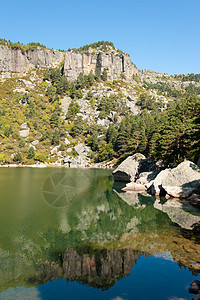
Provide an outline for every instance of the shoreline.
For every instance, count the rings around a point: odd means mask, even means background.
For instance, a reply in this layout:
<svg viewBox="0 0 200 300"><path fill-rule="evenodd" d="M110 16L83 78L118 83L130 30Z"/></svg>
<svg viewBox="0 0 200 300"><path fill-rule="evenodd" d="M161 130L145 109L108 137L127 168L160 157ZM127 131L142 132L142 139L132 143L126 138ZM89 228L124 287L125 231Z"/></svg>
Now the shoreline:
<svg viewBox="0 0 200 300"><path fill-rule="evenodd" d="M92 168L101 169L113 169L113 166L94 165L88 166L81 165L79 166L73 166L71 167L66 165L48 164L43 163L39 164L26 165L18 164L12 164L0 165L0 168L17 168L15 167L23 168L27 167L32 168L51 168L49 167L56 168L67 168L71 169L73 168L80 169L78 168L88 169Z"/></svg>

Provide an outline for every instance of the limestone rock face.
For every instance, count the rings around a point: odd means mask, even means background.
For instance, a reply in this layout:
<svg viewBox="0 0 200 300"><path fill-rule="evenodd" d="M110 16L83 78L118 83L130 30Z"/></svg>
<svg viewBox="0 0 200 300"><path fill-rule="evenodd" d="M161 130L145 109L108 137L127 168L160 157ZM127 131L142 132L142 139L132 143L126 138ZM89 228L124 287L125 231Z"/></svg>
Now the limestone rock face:
<svg viewBox="0 0 200 300"><path fill-rule="evenodd" d="M112 53L101 52L93 54L77 53L70 51L71 52L66 52L65 56L64 67L64 73L68 80L72 81L76 79L80 73L88 75L91 71L94 75L98 73L102 74L103 70L106 69L107 73L108 80L117 80L121 78L122 72L126 81L131 81L133 74L137 74L139 72L136 67L132 64L130 57L127 55L120 56Z"/></svg>
<svg viewBox="0 0 200 300"><path fill-rule="evenodd" d="M0 45L0 70L4 72L9 72L18 73L25 72L29 67L37 65L41 67L54 67L60 64L64 58L64 53L57 50L40 49L42 48L38 47L35 51L29 50L24 53L22 53L20 49L12 49L9 47L4 45Z"/></svg>

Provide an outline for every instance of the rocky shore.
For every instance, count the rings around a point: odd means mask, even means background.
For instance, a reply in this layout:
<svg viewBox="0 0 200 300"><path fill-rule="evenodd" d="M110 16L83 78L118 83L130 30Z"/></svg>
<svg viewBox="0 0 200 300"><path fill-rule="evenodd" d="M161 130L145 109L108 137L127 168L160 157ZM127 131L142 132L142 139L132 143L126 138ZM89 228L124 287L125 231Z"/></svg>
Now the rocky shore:
<svg viewBox="0 0 200 300"><path fill-rule="evenodd" d="M144 155L137 153L136 155L130 156L119 165L113 172L113 174L115 181L120 181L127 182L126 186L122 190L126 192L143 192L145 191L152 195L167 198L186 199L190 201L196 202L200 201L200 172L199 163L197 165L190 161L186 160L181 163L175 168L171 168L163 169L162 162L153 163L150 159L146 158Z"/></svg>

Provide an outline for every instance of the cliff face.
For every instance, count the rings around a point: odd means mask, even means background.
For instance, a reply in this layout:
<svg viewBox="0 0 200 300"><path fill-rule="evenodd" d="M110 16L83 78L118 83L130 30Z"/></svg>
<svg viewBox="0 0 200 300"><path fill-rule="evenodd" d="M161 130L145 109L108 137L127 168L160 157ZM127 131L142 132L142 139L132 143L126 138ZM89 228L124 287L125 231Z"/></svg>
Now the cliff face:
<svg viewBox="0 0 200 300"><path fill-rule="evenodd" d="M131 81L133 74L137 74L138 72L137 68L132 64L130 57L127 55L121 55L121 56L108 52L101 52L93 54L78 53L72 51L66 52L65 56L64 67L64 73L68 80L75 80L81 72L86 75L90 73L97 74L97 73L101 74L105 68L107 70L108 80L117 80L121 78L122 73L126 81Z"/></svg>
<svg viewBox="0 0 200 300"><path fill-rule="evenodd" d="M41 67L55 67L60 64L63 60L64 58L64 53L57 50L51 50L38 48L38 49L34 51L30 50L25 52L26 53L22 53L20 49L15 50L7 46L1 45L0 46L0 71L18 73L25 72L29 67L37 65Z"/></svg>
<svg viewBox="0 0 200 300"><path fill-rule="evenodd" d="M56 50L43 49L39 47L35 50L29 50L23 53L22 53L20 49L13 49L10 47L4 45L0 45L0 71L4 72L21 73L27 71L29 67L34 67L36 64L40 67L57 67L64 59L64 73L68 80L71 81L77 79L78 75L81 73L88 75L91 71L94 74L101 74L105 68L107 71L107 78L112 81L121 79L123 77L126 81L130 82L133 76L139 72L132 62L129 56L125 54L121 54L119 55L117 51L113 51L103 52L97 49L95 53L79 53L72 51L66 52L66 53Z"/></svg>

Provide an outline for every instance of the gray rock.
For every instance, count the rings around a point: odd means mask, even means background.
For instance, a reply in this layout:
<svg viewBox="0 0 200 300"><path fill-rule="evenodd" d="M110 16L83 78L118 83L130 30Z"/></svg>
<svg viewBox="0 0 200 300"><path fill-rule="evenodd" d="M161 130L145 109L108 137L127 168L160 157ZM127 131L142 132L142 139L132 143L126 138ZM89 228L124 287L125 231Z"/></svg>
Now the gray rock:
<svg viewBox="0 0 200 300"><path fill-rule="evenodd" d="M84 145L85 144L79 144L74 147L74 148L78 155L80 155L84 153L87 155L88 153L89 155L90 149L89 147Z"/></svg>
<svg viewBox="0 0 200 300"><path fill-rule="evenodd" d="M139 176L139 177L136 181L136 183L146 185L144 184L148 184L151 181L155 179L159 172L159 171L154 170L154 171L140 173Z"/></svg>
<svg viewBox="0 0 200 300"><path fill-rule="evenodd" d="M30 143L32 144L30 145L35 146L39 144L39 140L35 140Z"/></svg>
<svg viewBox="0 0 200 300"><path fill-rule="evenodd" d="M28 90L27 92L25 88L17 88L13 90L14 94L15 92L18 93L24 93L22 94L27 93L28 93Z"/></svg>
<svg viewBox="0 0 200 300"><path fill-rule="evenodd" d="M136 181L139 176L140 173L152 171L155 167L154 163L149 159L146 159L144 155L138 153L131 156L130 156L123 161L117 168L117 169L113 171L114 179L117 181L126 181L124 182Z"/></svg>
<svg viewBox="0 0 200 300"><path fill-rule="evenodd" d="M126 186L127 187L122 188L122 191L130 192L134 191L135 192L141 192L146 190L145 186L141 184L138 184L134 182L129 182L131 183L127 183Z"/></svg>
<svg viewBox="0 0 200 300"><path fill-rule="evenodd" d="M139 164L142 159L145 159L145 156L141 154L135 154L135 155L127 157L113 172L114 177L115 181L122 181L126 182L135 181L136 176L138 172L138 170Z"/></svg>
<svg viewBox="0 0 200 300"><path fill-rule="evenodd" d="M70 141L66 138L65 137L64 143L67 145L71 144L70 143Z"/></svg>
<svg viewBox="0 0 200 300"><path fill-rule="evenodd" d="M195 191L199 189L200 187L200 169L192 162L188 161L184 161L175 168L173 169L167 169L160 172L157 176L149 185L149 190L151 194L156 195L166 194L167 193L166 189L172 196L172 194L177 196L175 197L182 197L186 198L186 194L188 193L188 197ZM166 190L164 188L165 186Z"/></svg>
<svg viewBox="0 0 200 300"><path fill-rule="evenodd" d="M26 122L22 124L21 123L20 129L29 129L27 123Z"/></svg>
<svg viewBox="0 0 200 300"><path fill-rule="evenodd" d="M50 152L51 155L53 155L57 154L58 150L57 152L58 148L57 146L53 148Z"/></svg>
<svg viewBox="0 0 200 300"><path fill-rule="evenodd" d="M80 73L87 74L91 73L96 74L97 70L99 70L101 75L104 69L107 69L108 80L112 80L110 81L121 79L121 73L123 73L126 81L132 81L133 74L137 74L138 72L137 68L133 65L129 56L127 55L120 56L116 54L109 52L105 53L100 51L97 53L92 54L78 53L72 51L66 52L65 56L64 67L64 73L68 80L72 81L76 79Z"/></svg>
<svg viewBox="0 0 200 300"><path fill-rule="evenodd" d="M57 66L63 61L64 57L64 53L57 50L52 49L52 50L47 49L43 49L39 47L35 50L34 51L30 50L25 52L26 53L22 53L20 49L15 50L10 48L10 47L4 45L0 45L0 70L4 71L5 72L10 72L19 73L24 72L30 68L31 67L35 67L36 64L41 67L55 67Z"/></svg>
<svg viewBox="0 0 200 300"><path fill-rule="evenodd" d="M71 153L73 149L72 148L68 148L66 151L67 153Z"/></svg>
<svg viewBox="0 0 200 300"><path fill-rule="evenodd" d="M33 83L24 79L19 79L20 83L21 81L22 86L31 88L32 90L34 87Z"/></svg>
<svg viewBox="0 0 200 300"><path fill-rule="evenodd" d="M184 187L176 186L170 187L172 186L166 186L162 184L162 187L166 192L169 196L177 198L187 198L192 195L193 192L195 192L196 188L192 187Z"/></svg>
<svg viewBox="0 0 200 300"><path fill-rule="evenodd" d="M29 135L29 129L25 129L27 130L20 130L19 132L19 136L23 138L27 138Z"/></svg>

